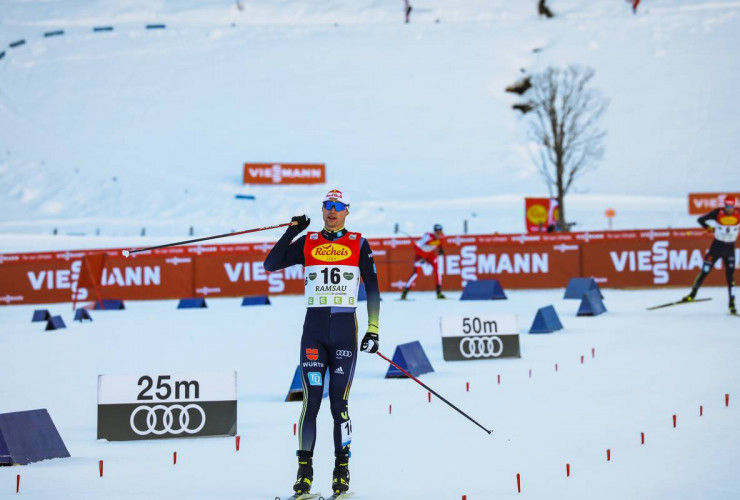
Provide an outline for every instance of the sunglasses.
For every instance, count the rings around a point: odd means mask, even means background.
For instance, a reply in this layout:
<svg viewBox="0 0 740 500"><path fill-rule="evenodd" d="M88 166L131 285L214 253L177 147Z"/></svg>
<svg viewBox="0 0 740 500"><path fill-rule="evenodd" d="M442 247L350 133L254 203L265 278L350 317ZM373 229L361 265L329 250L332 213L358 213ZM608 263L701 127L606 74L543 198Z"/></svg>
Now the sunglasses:
<svg viewBox="0 0 740 500"><path fill-rule="evenodd" d="M328 200L323 202L323 208L329 211L333 209L338 212L344 211L349 205L342 202L336 201L332 201Z"/></svg>

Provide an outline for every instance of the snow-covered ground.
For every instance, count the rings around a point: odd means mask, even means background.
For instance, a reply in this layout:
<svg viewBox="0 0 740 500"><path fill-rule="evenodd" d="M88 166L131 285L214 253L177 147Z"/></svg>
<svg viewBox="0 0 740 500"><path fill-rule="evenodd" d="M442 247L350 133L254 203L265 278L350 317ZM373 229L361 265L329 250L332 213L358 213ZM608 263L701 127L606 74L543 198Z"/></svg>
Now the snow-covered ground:
<svg viewBox="0 0 740 500"><path fill-rule="evenodd" d="M675 299L675 290L605 291L608 313L595 317L575 317L578 301L561 299L563 290L511 291L507 301L476 302L438 301L429 293L413 294L416 301L403 303L386 296L381 307L381 352L391 357L397 344L419 339L435 370L420 379L494 432L490 436L435 398L428 404L426 390L409 380L383 379L388 364L377 356L360 353L349 405L353 424L352 487L359 499L434 499L553 498L736 499L740 494L737 464L740 459L740 383L738 319L725 314L726 290L718 288L704 292L712 301L648 312L645 306ZM177 310L175 301L129 302L125 311L92 311L94 322L74 323L68 305L50 305L52 314L62 314L69 328L45 333L42 324L29 322L34 306L3 307L0 331L0 412L47 407L73 457L0 470L0 495L9 497L15 490L16 474L20 474L23 498L194 498L272 499L290 492L296 469L294 426L302 405L284 402L298 359L303 310L302 297L275 297L271 306L240 308L238 299L209 300L207 310ZM233 438L182 439L140 442L96 441L96 395L98 374L191 373L232 370L238 372L238 429L242 449L236 453ZM439 317L503 313L519 314L522 358L447 363L442 359ZM315 490L328 493L333 462L330 413L326 399L320 412L315 458ZM550 335L527 335L536 308L554 303L565 329ZM363 306L357 311L360 328L367 323ZM522 474L522 494L516 491L516 473ZM106 465L104 478L97 477L100 459ZM724 394L730 393L730 407L724 407ZM178 451L178 464L172 465L172 451ZM672 427L672 414L677 414L677 429Z"/></svg>
<svg viewBox="0 0 740 500"><path fill-rule="evenodd" d="M647 0L635 16L626 2L615 0L551 0L558 17L548 21L536 17L535 1L428 0L416 3L411 24L402 24L402 2L264 1L218 2L78 1L5 2L0 7L0 41L4 45L24 37L26 45L8 49L0 64L0 251L20 234L78 233L123 236L183 236L193 226L198 236L266 225L302 212L317 215L317 200L328 187L245 187L240 183L243 161L327 163L329 185L342 187L353 199L352 225L373 237L391 234L395 223L416 235L440 221L450 234L462 232L465 219L470 233L523 231L523 196L548 194L529 156L525 122L510 106L519 99L503 89L521 76L552 65L581 64L596 68L595 84L612 102L602 124L607 131L605 160L576 184L566 214L584 230L606 229L605 208L616 208L615 229L694 225L687 213L687 192L738 190L740 171L737 167L740 101L734 99L740 80L736 49L740 36L740 1ZM64 28L63 37L43 38L43 32ZM144 30L146 23L166 23L167 30ZM114 32L93 33L93 26L114 26ZM235 200L239 193L255 194L257 201Z"/></svg>

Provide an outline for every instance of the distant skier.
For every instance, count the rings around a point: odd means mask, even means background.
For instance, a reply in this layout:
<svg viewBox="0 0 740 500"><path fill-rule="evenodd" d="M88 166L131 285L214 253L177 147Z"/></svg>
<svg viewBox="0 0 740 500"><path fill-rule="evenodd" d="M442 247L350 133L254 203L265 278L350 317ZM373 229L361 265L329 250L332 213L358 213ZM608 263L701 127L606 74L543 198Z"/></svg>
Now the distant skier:
<svg viewBox="0 0 740 500"><path fill-rule="evenodd" d="M736 200L731 196L725 196L724 207L716 209L698 218L699 224L704 228L713 231L715 238L712 242L704 260L700 274L696 277L690 293L682 299L682 302L689 302L693 301L704 280L719 259L723 259L729 295L729 309L732 314L737 314L734 298L735 245L740 229L740 208L736 207Z"/></svg>
<svg viewBox="0 0 740 500"><path fill-rule="evenodd" d="M443 243L445 237L440 223L433 226L433 232L427 232L421 239L414 241L414 248L415 256L413 266L413 271L404 288L401 295L401 300L406 300L409 291L413 286L418 276L419 270L427 263L432 265L436 282L436 293L438 299L445 299L441 289L442 282L438 266L438 256L444 254Z"/></svg>
<svg viewBox="0 0 740 500"><path fill-rule="evenodd" d="M357 322L355 313L360 276L365 284L367 294L368 326L359 349L373 354L379 347L378 325L380 304L378 282L372 253L368 241L359 233L346 231L344 223L349 211L349 204L340 190L331 190L322 203L323 231L310 232L291 243L294 238L310 225L310 219L304 215L292 217L297 224L289 227L270 252L264 262L265 269L272 272L297 264L305 266L305 284L306 312L300 349L300 360L303 391L303 407L299 425L298 468L297 479L293 487L295 493L304 494L310 491L313 479L312 457L316 438L316 420L323 394L323 384L327 369L331 370L329 385L329 396L334 425L333 434L335 454L332 488L336 494L349 490L349 461L352 426L348 411L348 400L355 368L357 349Z"/></svg>
<svg viewBox="0 0 740 500"><path fill-rule="evenodd" d="M410 3L409 0L404 0L405 4L405 9L404 7L405 15L405 23L409 23L410 21L410 15L412 11L413 8Z"/></svg>

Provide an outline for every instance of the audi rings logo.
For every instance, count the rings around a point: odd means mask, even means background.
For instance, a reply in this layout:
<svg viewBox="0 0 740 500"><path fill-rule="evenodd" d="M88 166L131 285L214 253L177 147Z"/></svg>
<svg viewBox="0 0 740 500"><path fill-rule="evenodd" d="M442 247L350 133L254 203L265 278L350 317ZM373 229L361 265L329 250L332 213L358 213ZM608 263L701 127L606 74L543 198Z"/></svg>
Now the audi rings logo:
<svg viewBox="0 0 740 500"><path fill-rule="evenodd" d="M141 436L152 434L156 435L173 434L177 435L182 433L193 434L198 433L205 426L206 416L204 410L198 405L194 404L182 405L177 404L168 406L162 405L149 406L143 405L133 410L130 417L130 426L135 433ZM144 427L140 421L137 427L136 416L143 411L145 416ZM196 425L198 413L200 416L200 423Z"/></svg>
<svg viewBox="0 0 740 500"><path fill-rule="evenodd" d="M352 352L348 350L337 350L336 352L336 356L339 357L352 357Z"/></svg>
<svg viewBox="0 0 740 500"><path fill-rule="evenodd" d="M501 355L503 351L503 342L498 336L471 336L460 339L460 353L466 358L480 358L497 357Z"/></svg>

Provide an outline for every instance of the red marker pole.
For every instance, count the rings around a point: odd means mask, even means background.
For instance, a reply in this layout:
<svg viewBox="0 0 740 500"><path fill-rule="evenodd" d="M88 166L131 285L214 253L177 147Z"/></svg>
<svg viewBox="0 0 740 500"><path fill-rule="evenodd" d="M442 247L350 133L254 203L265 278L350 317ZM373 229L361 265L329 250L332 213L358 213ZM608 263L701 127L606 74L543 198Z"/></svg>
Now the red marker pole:
<svg viewBox="0 0 740 500"><path fill-rule="evenodd" d="M236 436L235 437L235 443L236 451L239 451L240 447L240 436L238 435Z"/></svg>
<svg viewBox="0 0 740 500"><path fill-rule="evenodd" d="M392 412L392 406L393 405L389 404L389 416Z"/></svg>
<svg viewBox="0 0 740 500"><path fill-rule="evenodd" d="M570 477L570 464L567 463L566 466L566 477Z"/></svg>
<svg viewBox="0 0 740 500"><path fill-rule="evenodd" d="M645 441L645 433L643 432L641 432L641 444L644 445Z"/></svg>
<svg viewBox="0 0 740 500"><path fill-rule="evenodd" d="M99 460L99 473L100 477L103 477L103 472L104 464L103 460Z"/></svg>
<svg viewBox="0 0 740 500"><path fill-rule="evenodd" d="M559 364L555 363L555 370L557 373L558 369L558 365Z"/></svg>
<svg viewBox="0 0 740 500"><path fill-rule="evenodd" d="M428 402L431 403L431 392L428 392Z"/></svg>
<svg viewBox="0 0 740 500"><path fill-rule="evenodd" d="M469 392L469 388L470 386L469 382L466 382L466 392Z"/></svg>
<svg viewBox="0 0 740 500"><path fill-rule="evenodd" d="M533 377L532 376L532 371L533 370L529 369L529 378Z"/></svg>
<svg viewBox="0 0 740 500"><path fill-rule="evenodd" d="M726 407L729 407L729 394L725 394L725 403Z"/></svg>
<svg viewBox="0 0 740 500"><path fill-rule="evenodd" d="M591 349L592 359L595 358L595 348L593 348Z"/></svg>
<svg viewBox="0 0 740 500"><path fill-rule="evenodd" d="M608 449L606 450L607 454L607 461L610 461L610 455L611 457L610 450L611 449Z"/></svg>
<svg viewBox="0 0 740 500"><path fill-rule="evenodd" d="M20 474L18 474L16 480L16 493L19 493L20 483Z"/></svg>
<svg viewBox="0 0 740 500"><path fill-rule="evenodd" d="M298 424L294 423L293 428L293 433L295 437L296 435L297 429L297 425Z"/></svg>
<svg viewBox="0 0 740 500"><path fill-rule="evenodd" d="M173 465L176 465L177 463L177 453L175 450L173 453Z"/></svg>
<svg viewBox="0 0 740 500"><path fill-rule="evenodd" d="M673 428L676 428L677 421L677 417L675 414L672 416L673 424Z"/></svg>
<svg viewBox="0 0 740 500"><path fill-rule="evenodd" d="M501 377L499 373L497 376L497 382L500 386L501 381Z"/></svg>
<svg viewBox="0 0 740 500"><path fill-rule="evenodd" d="M583 364L584 362L584 357L582 354L580 358L580 363Z"/></svg>
<svg viewBox="0 0 740 500"><path fill-rule="evenodd" d="M518 493L521 493L521 480L520 475L518 472L516 476L517 483L517 487Z"/></svg>
<svg viewBox="0 0 740 500"><path fill-rule="evenodd" d="M699 410L699 415L700 417L703 416L703 407L701 404Z"/></svg>

